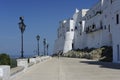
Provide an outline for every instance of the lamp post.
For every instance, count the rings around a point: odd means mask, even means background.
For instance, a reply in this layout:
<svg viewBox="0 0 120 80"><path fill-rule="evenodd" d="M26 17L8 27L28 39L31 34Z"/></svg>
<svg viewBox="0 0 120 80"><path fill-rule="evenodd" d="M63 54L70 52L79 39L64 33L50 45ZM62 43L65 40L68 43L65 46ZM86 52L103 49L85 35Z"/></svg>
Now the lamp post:
<svg viewBox="0 0 120 80"><path fill-rule="evenodd" d="M19 18L21 22L19 22L19 28L21 31L21 58L24 58L23 52L24 54L23 47L23 34L25 30L26 26L24 23L24 21L23 17L19 17Z"/></svg>
<svg viewBox="0 0 120 80"><path fill-rule="evenodd" d="M44 49L44 57L46 54L46 48L45 50L46 46L46 39L45 37L43 41Z"/></svg>
<svg viewBox="0 0 120 80"><path fill-rule="evenodd" d="M48 51L49 45L48 43L46 47L47 49L47 54L48 56Z"/></svg>
<svg viewBox="0 0 120 80"><path fill-rule="evenodd" d="M36 37L37 41L37 45L38 51L37 50L38 53L38 57L39 55L39 44L40 36L38 34Z"/></svg>

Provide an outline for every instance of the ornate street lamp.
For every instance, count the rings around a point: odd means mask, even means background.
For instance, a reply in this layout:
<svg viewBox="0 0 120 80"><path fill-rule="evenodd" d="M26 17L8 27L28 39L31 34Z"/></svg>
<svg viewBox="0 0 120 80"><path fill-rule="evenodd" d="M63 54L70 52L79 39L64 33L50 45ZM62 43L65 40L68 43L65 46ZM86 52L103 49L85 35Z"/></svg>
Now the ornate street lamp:
<svg viewBox="0 0 120 80"><path fill-rule="evenodd" d="M26 26L23 21L24 21L23 17L21 17L19 18L21 22L19 22L19 28L21 31L21 58L24 58L23 52L24 54L23 47L23 34L25 30Z"/></svg>
<svg viewBox="0 0 120 80"><path fill-rule="evenodd" d="M46 54L46 39L45 37L43 41L44 49L44 57Z"/></svg>
<svg viewBox="0 0 120 80"><path fill-rule="evenodd" d="M36 37L37 41L38 53L38 57L39 55L39 44L40 36L38 35Z"/></svg>
<svg viewBox="0 0 120 80"><path fill-rule="evenodd" d="M46 47L47 49L47 54L48 56L48 51L49 45L48 43Z"/></svg>

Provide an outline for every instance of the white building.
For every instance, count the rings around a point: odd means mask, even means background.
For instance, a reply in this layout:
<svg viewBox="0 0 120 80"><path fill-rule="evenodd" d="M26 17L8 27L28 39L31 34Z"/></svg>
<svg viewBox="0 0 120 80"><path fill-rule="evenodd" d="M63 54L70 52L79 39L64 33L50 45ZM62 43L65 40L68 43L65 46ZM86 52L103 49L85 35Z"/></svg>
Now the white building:
<svg viewBox="0 0 120 80"><path fill-rule="evenodd" d="M74 15L72 20L63 21L62 26L59 27L60 30L58 30L59 35L58 38L55 43L55 52L62 50L64 54L65 53L73 48L76 49L83 49L87 47L88 48L98 48L104 46L113 46L113 62L115 62L119 63L120 61L120 39L119 35L120 31L120 0L100 0L98 3L91 8L89 9L84 9L80 10L80 11L76 9L76 11ZM59 37L61 32L61 34L63 33L64 35L60 35L63 37ZM69 28L68 32L67 30L66 32L68 26ZM62 29L60 28L63 27Z"/></svg>
<svg viewBox="0 0 120 80"><path fill-rule="evenodd" d="M58 29L58 36L56 41L55 42L54 49L54 53L56 53L60 52L60 51L64 53L68 52L68 51L73 49L73 45L74 31L74 23L73 18L70 19L61 21L60 24L59 28Z"/></svg>
<svg viewBox="0 0 120 80"><path fill-rule="evenodd" d="M73 18L75 23L74 27L75 25L74 34L74 49L82 49L86 47L85 44L86 46L86 41L85 37L86 39L85 35L84 31L85 33L85 21L84 16L85 18L86 12L90 9L83 9L79 11L77 9L76 12L73 16Z"/></svg>
<svg viewBox="0 0 120 80"><path fill-rule="evenodd" d="M111 30L110 31L111 27L110 29L111 25L110 27L111 18L109 17L112 15L107 13L111 11L109 9L109 5L108 5L110 0L105 0L104 3L107 2L104 6L103 2L100 2L98 3L87 12L85 17L86 19L85 23L85 27L86 31L85 29L87 40L86 43L87 43L86 47L91 48L98 48L104 46L110 46L112 45L112 41Z"/></svg>
<svg viewBox="0 0 120 80"><path fill-rule="evenodd" d="M113 62L115 62L120 63L120 35L119 37L120 31L120 0L111 0L111 5L110 3L111 7L110 6L111 9L111 13L110 11L111 15L111 25L112 27L111 26L112 31L112 35L113 45Z"/></svg>

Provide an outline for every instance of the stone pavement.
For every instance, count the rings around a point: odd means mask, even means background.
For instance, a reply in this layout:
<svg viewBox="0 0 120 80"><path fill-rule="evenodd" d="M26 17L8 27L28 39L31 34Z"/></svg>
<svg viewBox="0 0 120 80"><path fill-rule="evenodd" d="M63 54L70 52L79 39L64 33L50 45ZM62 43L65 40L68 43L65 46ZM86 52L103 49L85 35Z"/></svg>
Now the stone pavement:
<svg viewBox="0 0 120 80"><path fill-rule="evenodd" d="M120 64L106 63L99 62L83 59L64 58L59 58L61 59L55 58L52 59L44 63L40 63L34 66L29 70L25 72L25 73L20 76L15 78L14 80L120 80Z"/></svg>

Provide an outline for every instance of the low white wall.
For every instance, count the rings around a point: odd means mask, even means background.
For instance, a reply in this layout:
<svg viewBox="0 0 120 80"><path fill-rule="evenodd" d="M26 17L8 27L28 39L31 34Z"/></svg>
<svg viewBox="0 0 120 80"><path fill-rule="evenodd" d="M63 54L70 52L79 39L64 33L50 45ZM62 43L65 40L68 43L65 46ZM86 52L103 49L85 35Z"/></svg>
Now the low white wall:
<svg viewBox="0 0 120 80"><path fill-rule="evenodd" d="M30 61L28 64L28 59L19 59L17 61L17 67L18 65L19 69L13 69L15 71L12 71L12 68L11 71L11 75L10 80L11 80L18 76L22 74L24 74L24 72L27 72L25 71L32 69L30 68L34 68L31 66L34 66L38 63L47 61L48 60L52 58L49 56L43 56L41 57L31 58L29 59ZM20 67L24 68L22 71ZM12 73L13 72L13 75ZM16 73L15 74L15 72L16 72Z"/></svg>
<svg viewBox="0 0 120 80"><path fill-rule="evenodd" d="M36 64L36 58L31 58L29 59L30 63L32 62Z"/></svg>
<svg viewBox="0 0 120 80"><path fill-rule="evenodd" d="M9 80L10 76L10 66L5 65L1 65L3 66L0 66L0 76L2 79L3 80Z"/></svg>
<svg viewBox="0 0 120 80"><path fill-rule="evenodd" d="M17 65L18 67L10 69L10 66L5 65L1 65L0 68L0 80L12 80L16 77L22 74L24 74L24 72L31 69L32 67L33 69L32 65L35 66L35 63L33 63L38 61L39 62L44 62L52 58L49 56L44 56L42 57L30 58L31 62L30 60L30 63L28 63L28 59L17 59Z"/></svg>
<svg viewBox="0 0 120 80"><path fill-rule="evenodd" d="M17 59L17 66L21 66L24 67L24 72L28 67L28 59Z"/></svg>

